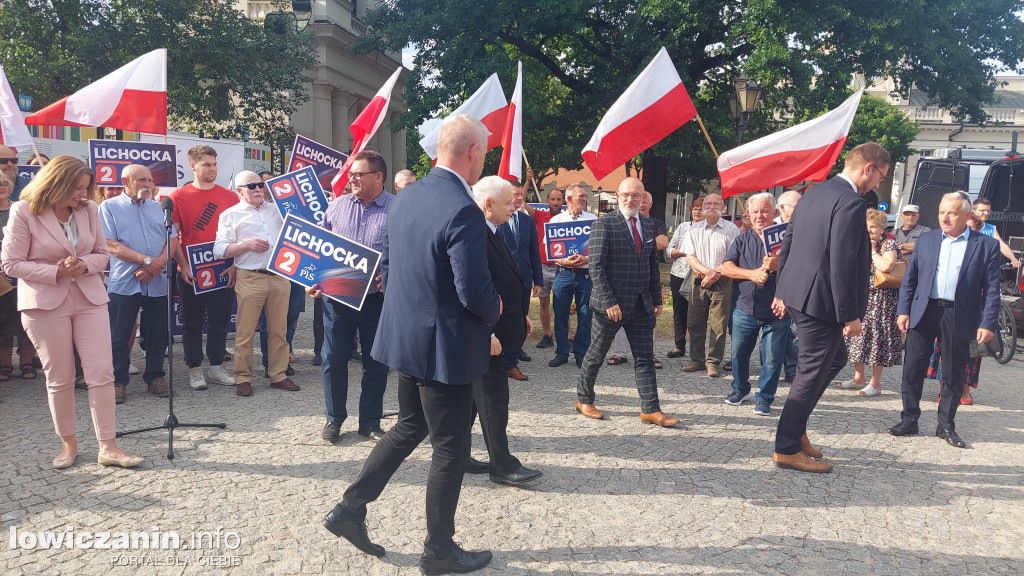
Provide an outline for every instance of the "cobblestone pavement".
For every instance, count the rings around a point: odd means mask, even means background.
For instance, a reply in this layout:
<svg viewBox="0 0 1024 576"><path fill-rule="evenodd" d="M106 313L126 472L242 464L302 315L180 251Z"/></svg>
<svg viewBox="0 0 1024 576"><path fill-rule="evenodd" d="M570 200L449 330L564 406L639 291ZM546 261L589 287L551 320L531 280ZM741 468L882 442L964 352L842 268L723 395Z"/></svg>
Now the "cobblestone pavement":
<svg viewBox="0 0 1024 576"><path fill-rule="evenodd" d="M899 418L898 368L886 370L883 396L868 399L834 388L827 392L811 420L811 438L836 468L831 475L809 475L776 468L770 461L775 425L788 388L782 384L771 417L756 416L749 402L738 408L722 404L731 382L681 373L681 359L668 360L658 373L663 410L683 420L677 430L641 424L632 372L626 364L600 370L596 404L611 418L593 422L573 412L576 368L547 368L553 349L536 350L536 335L526 344L534 362L522 364L531 380L512 384L512 452L545 475L527 490L499 486L480 476L466 476L457 518L457 540L468 548L495 551L488 574L833 574L1024 574L1024 422L1021 389L1024 359L1002 366L986 360L975 405L960 409L956 423L970 448L958 451L931 435L937 417L927 401L919 437L893 438L884 431ZM183 422L225 422L226 430L181 429L174 435L175 459L167 460L167 432L132 435L119 440L127 451L148 458L138 471L98 467L85 391L77 391L80 451L75 467L55 472L49 462L58 452L41 379L0 383L0 575L185 574L414 574L424 538L424 482L431 452L426 444L414 453L369 512L370 536L389 550L383 559L370 558L322 529L321 521L357 473L373 445L355 433L355 416L343 426L344 437L334 447L321 441L323 397L318 368L311 365L312 338L308 311L296 339L298 393L268 389L266 378L258 378L252 398L236 398L233 388L214 385L207 391L191 392L182 362L177 363L176 415ZM44 550L37 533L57 536L70 530L82 538L104 532L178 534L181 549L102 550L71 547ZM162 423L168 404L145 392L140 376L133 376L128 403L116 410L120 431ZM474 454L485 456L478 426L474 433ZM396 410L393 373L385 407ZM925 400L935 397L938 383L927 381ZM656 347L662 355L671 345L663 341Z"/></svg>

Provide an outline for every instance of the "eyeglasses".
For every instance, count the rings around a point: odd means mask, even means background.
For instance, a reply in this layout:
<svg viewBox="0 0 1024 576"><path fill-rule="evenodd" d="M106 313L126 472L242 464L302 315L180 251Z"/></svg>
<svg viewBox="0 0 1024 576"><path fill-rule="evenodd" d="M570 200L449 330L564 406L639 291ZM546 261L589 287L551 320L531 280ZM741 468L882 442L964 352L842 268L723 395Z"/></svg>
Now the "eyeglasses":
<svg viewBox="0 0 1024 576"><path fill-rule="evenodd" d="M15 158L0 158L0 165L13 164L17 165L19 161L17 157L13 157Z"/></svg>
<svg viewBox="0 0 1024 576"><path fill-rule="evenodd" d="M259 182L257 183L253 183L240 185L239 188L244 187L250 189L248 190L262 189L266 186L263 182Z"/></svg>
<svg viewBox="0 0 1024 576"><path fill-rule="evenodd" d="M379 171L360 172L356 172L350 171L348 176L352 179L360 179L368 174L383 173Z"/></svg>
<svg viewBox="0 0 1024 576"><path fill-rule="evenodd" d="M880 174L881 178L880 177L880 182L884 182L885 181L887 177L886 173L882 172L882 171L872 164L872 169L876 171Z"/></svg>

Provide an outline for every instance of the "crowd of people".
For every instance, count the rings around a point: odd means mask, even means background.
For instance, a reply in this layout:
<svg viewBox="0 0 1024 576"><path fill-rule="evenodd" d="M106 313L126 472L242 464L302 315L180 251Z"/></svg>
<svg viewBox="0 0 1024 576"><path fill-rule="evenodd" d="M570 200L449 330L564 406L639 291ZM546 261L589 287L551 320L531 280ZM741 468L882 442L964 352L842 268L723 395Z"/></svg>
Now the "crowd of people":
<svg viewBox="0 0 1024 576"><path fill-rule="evenodd" d="M74 388L85 382L102 465L137 467L143 460L120 450L115 441L115 405L127 401L136 330L146 358L142 378L150 394L165 398L171 390L163 368L168 341L167 298L181 298L182 345L192 391L202 391L211 383L233 387L240 398L255 394L254 343L259 332L268 391L296 392L291 341L306 294L314 301L315 364L321 366L325 421L320 436L332 444L340 438L347 413L349 362L362 361L357 433L376 443L358 477L324 521L326 528L372 556L385 554L366 532L367 506L381 495L393 473L427 436L434 451L427 482L427 536L421 567L425 573L467 572L488 564L490 553L463 551L454 541L454 517L464 473L486 473L495 484L522 485L542 476L509 452L509 380L529 380L520 363L533 360L522 346L534 329L528 313L534 297L540 301L540 349L554 347L553 369L568 364L570 352L578 369L575 409L584 417L603 420L595 387L600 369L633 361L641 421L668 428L680 422L661 410L656 376L655 327L663 306L660 266L664 254L669 260L674 336L668 358L690 357L682 371L716 377L732 370L732 386L723 403L739 407L753 395L755 415L770 416L780 379L792 383L778 422L773 459L779 466L811 473L832 470L807 435L807 418L840 370L852 360L855 374L837 387L879 397L883 369L902 365L902 418L888 431L897 437L917 433L923 378L943 378L937 435L953 446L965 446L955 427L956 406L973 403L970 390L977 386L981 359L968 357L969 340L982 344L994 336L1000 255L1021 264L987 221L992 209L984 199L971 204L964 193L946 194L939 207L939 231L918 225L919 206L903 206L901 227L887 233L885 213L867 208L862 196L884 180L892 163L884 148L869 142L850 151L840 175L805 192L759 193L747 198L742 220L729 221L721 195L708 194L689 205L690 220L676 227L670 239L665 223L649 216L653 198L637 178L626 178L617 186L617 207L601 216L588 212L589 193L581 183L548 193L546 211L527 204L523 183L482 176L487 131L478 120L455 114L440 127L437 166L420 181L407 169L396 174L388 193L388 168L380 154L368 151L353 155L347 192L330 202L322 227L382 253L382 264L360 310L325 297L317 285L304 289L267 270L283 221L266 183L274 174L243 171L234 176L234 191L217 185L217 152L205 145L187 152L194 179L170 194L170 214L161 207L151 172L139 164L122 169L122 187L97 193L94 175L83 162L67 155L48 160L31 182L17 177L17 155L0 145L0 382L13 377L13 349L18 348L21 376L31 380L43 368L54 427L63 444L52 466L65 469L76 462ZM586 222L591 228L588 251L549 259L544 242L545 223ZM232 258L217 290L195 290L188 249L212 242L212 258ZM381 427L388 370L398 372L398 422L388 431ZM489 461L471 459L471 426L478 415ZM778 254L766 247L765 228L789 223ZM227 353L228 323L237 304L233 356ZM750 381L757 340L761 340L756 393Z"/></svg>

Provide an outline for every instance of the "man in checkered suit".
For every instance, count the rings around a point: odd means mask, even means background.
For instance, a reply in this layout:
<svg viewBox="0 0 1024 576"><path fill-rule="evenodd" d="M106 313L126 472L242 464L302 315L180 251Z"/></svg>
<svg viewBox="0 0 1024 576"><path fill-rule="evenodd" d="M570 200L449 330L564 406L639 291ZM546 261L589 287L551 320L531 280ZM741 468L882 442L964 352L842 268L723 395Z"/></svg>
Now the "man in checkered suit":
<svg viewBox="0 0 1024 576"><path fill-rule="evenodd" d="M590 270L593 286L591 294L592 324L592 340L582 362L576 410L588 418L603 419L603 415L594 405L594 386L598 370L603 364L616 332L621 328L625 331L635 362L635 372L641 403L641 420L667 427L677 424L679 420L665 415L660 409L653 358L653 331L657 317L663 309L653 221L637 213L645 192L642 182L635 178L627 178L620 184L617 194L619 209L593 221L589 248Z"/></svg>

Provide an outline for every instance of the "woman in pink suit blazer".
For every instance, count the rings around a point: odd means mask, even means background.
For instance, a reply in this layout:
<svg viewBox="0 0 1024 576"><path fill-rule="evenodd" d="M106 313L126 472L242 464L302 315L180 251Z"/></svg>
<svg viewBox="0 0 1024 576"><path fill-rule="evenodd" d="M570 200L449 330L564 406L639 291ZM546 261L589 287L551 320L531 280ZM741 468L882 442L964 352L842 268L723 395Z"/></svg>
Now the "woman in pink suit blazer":
<svg viewBox="0 0 1024 576"><path fill-rule="evenodd" d="M74 389L75 374L74 347L78 348L88 387L89 404L99 447L98 462L103 465L137 466L143 459L125 454L115 443L115 408L107 294L100 275L110 259L96 204L88 199L95 190L95 176L83 162L71 156L59 156L42 168L12 207L0 256L4 272L19 279L18 304L26 331L38 350L46 376L49 405L56 430L63 443L62 452L52 461L55 468L68 468L74 463L77 453Z"/></svg>

